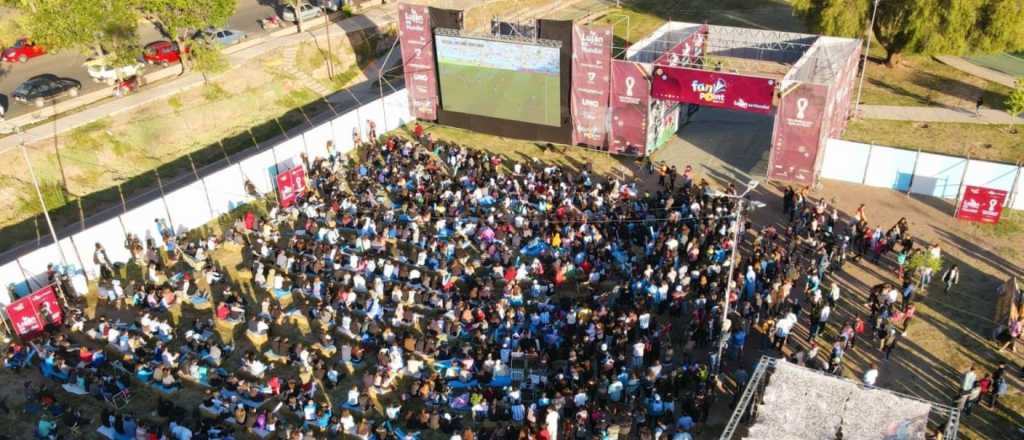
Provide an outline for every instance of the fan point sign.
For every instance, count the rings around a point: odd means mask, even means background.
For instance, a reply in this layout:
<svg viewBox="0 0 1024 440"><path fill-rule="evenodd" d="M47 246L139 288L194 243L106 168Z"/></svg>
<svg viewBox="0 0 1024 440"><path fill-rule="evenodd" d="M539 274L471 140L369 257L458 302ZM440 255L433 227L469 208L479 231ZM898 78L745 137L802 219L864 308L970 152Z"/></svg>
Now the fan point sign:
<svg viewBox="0 0 1024 440"><path fill-rule="evenodd" d="M656 65L653 77L652 98L677 101L705 106L759 113L771 113L776 82L772 79L739 75L727 73L680 67Z"/></svg>

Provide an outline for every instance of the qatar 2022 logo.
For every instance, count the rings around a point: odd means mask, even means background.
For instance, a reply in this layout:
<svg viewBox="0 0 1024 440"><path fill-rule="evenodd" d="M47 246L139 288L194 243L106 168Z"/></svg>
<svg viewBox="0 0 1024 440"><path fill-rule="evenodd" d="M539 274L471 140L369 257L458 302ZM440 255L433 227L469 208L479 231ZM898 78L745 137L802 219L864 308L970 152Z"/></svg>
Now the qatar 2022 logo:
<svg viewBox="0 0 1024 440"><path fill-rule="evenodd" d="M694 80L691 85L692 91L698 94L699 100L710 103L721 104L725 102L725 94L727 87L726 81L720 78L711 83L702 82L699 80Z"/></svg>

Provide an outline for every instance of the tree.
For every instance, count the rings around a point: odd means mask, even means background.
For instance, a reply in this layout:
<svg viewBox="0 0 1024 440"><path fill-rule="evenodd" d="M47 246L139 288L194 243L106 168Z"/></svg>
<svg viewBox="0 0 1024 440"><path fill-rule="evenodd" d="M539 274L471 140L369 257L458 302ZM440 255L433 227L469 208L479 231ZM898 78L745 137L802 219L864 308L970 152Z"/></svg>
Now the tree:
<svg viewBox="0 0 1024 440"><path fill-rule="evenodd" d="M205 83L208 79L208 75L214 75L226 71L230 66L226 56L222 53L217 45L207 40L200 40L192 44L190 54L193 64L194 70L201 73Z"/></svg>
<svg viewBox="0 0 1024 440"><path fill-rule="evenodd" d="M182 54L182 74L188 68L188 59L195 56L191 53L193 42L189 37L197 31L212 27L224 27L237 8L237 0L140 0L142 4L142 9L152 16L162 31L173 41L178 44Z"/></svg>
<svg viewBox="0 0 1024 440"><path fill-rule="evenodd" d="M1016 119L1021 113L1024 113L1024 77L1016 79L1015 83L1015 87L1007 97L1005 103L1007 111L1011 118L1011 131L1016 133L1016 129L1014 126Z"/></svg>
<svg viewBox="0 0 1024 440"><path fill-rule="evenodd" d="M1024 49L1024 3L1019 0L881 0L878 4L875 22L872 32L874 37L886 51L886 64L897 65L904 53L943 54L960 54L978 52L1000 52ZM794 8L816 32L832 35L862 37L870 16L874 0L794 0Z"/></svg>
<svg viewBox="0 0 1024 440"><path fill-rule="evenodd" d="M18 2L18 6L24 11L23 26L27 32L36 41L52 51L73 50L88 54L105 57L118 65L128 64L137 58L138 50L137 22L138 18L137 0L25 0Z"/></svg>
<svg viewBox="0 0 1024 440"><path fill-rule="evenodd" d="M303 18L301 12L301 6L306 2L303 0L287 0L288 5L292 8L296 20L297 30L298 34L303 32Z"/></svg>

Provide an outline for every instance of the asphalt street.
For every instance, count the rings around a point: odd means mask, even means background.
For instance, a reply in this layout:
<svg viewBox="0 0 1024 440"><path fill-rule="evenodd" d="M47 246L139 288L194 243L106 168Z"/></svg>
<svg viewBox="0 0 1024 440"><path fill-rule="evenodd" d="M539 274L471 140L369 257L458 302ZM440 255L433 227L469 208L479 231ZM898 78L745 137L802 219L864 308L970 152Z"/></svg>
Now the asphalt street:
<svg viewBox="0 0 1024 440"><path fill-rule="evenodd" d="M88 57L71 51L58 53L50 53L30 59L25 63L3 63L0 67L0 94L8 98L8 108L4 118L10 119L37 110L33 104L16 102L10 97L17 86L32 77L43 74L53 74L61 77L77 79L82 85L81 93L89 93L93 91L113 87L92 80L83 64ZM275 0L238 0L236 12L229 20L229 28L243 31L252 38L263 34L258 21L275 13ZM152 23L140 22L139 32L140 42L143 46L149 42L165 39Z"/></svg>

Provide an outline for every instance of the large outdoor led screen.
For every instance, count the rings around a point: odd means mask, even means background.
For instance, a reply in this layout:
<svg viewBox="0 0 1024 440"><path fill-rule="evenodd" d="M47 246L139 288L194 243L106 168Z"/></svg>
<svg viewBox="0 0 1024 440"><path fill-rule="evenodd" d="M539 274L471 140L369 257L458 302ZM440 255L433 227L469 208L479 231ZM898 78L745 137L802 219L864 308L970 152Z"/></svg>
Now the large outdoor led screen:
<svg viewBox="0 0 1024 440"><path fill-rule="evenodd" d="M435 40L439 71L442 106L444 110L552 126L560 126L560 48L512 42L438 35Z"/></svg>

